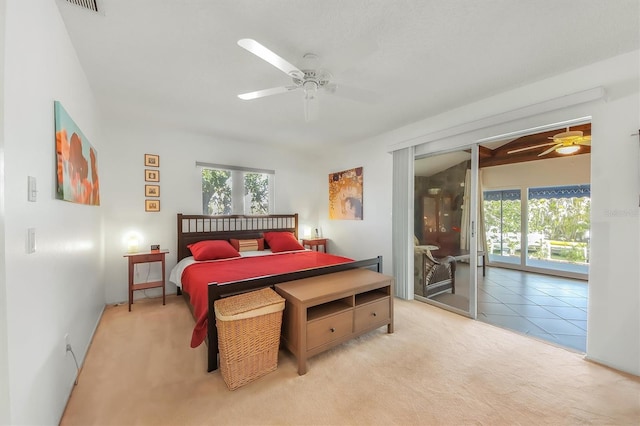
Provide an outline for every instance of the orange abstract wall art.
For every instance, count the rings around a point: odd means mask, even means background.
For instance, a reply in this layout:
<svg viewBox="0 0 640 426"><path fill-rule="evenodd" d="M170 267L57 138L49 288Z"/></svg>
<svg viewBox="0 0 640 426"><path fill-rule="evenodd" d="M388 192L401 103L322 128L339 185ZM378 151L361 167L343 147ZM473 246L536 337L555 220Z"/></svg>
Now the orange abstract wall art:
<svg viewBox="0 0 640 426"><path fill-rule="evenodd" d="M54 108L57 164L56 185L56 198L77 203L92 205L100 205L99 182L96 151L63 107L59 101L54 101Z"/></svg>

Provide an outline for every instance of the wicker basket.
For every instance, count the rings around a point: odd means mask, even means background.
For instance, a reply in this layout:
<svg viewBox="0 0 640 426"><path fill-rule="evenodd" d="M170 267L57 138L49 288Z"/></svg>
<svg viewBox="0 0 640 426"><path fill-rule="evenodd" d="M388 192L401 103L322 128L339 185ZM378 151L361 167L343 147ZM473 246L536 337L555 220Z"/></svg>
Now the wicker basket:
<svg viewBox="0 0 640 426"><path fill-rule="evenodd" d="M230 390L236 389L276 369L281 331L282 313L284 306L284 300L276 292L269 288L220 299L214 302L220 359L220 369L224 380Z"/></svg>

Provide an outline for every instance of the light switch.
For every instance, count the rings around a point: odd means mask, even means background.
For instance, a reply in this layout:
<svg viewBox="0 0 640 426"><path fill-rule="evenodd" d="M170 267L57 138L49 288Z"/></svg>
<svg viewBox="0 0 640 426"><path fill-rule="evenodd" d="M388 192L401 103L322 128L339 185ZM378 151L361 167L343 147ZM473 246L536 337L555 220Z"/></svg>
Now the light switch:
<svg viewBox="0 0 640 426"><path fill-rule="evenodd" d="M35 202L37 197L37 195L36 178L32 176L28 176L28 201Z"/></svg>
<svg viewBox="0 0 640 426"><path fill-rule="evenodd" d="M27 254L31 254L35 252L36 250L36 241L35 228L28 228L27 233Z"/></svg>

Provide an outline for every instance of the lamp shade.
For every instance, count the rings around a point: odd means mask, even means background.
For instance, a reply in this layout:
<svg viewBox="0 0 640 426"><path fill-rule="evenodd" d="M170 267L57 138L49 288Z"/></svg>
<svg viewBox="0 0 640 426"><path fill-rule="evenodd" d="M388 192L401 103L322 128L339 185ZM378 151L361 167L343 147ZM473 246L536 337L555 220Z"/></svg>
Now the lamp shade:
<svg viewBox="0 0 640 426"><path fill-rule="evenodd" d="M128 239L127 244L127 251L130 253L134 253L138 252L139 248L139 241L138 237L134 236L132 236Z"/></svg>

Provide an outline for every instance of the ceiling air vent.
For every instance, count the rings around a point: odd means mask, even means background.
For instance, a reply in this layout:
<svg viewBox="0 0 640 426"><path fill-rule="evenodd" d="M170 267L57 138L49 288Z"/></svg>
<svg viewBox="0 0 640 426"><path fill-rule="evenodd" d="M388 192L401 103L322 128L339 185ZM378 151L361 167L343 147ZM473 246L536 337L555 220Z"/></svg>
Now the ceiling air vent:
<svg viewBox="0 0 640 426"><path fill-rule="evenodd" d="M66 0L67 2L81 7L98 13L98 9L97 0Z"/></svg>

